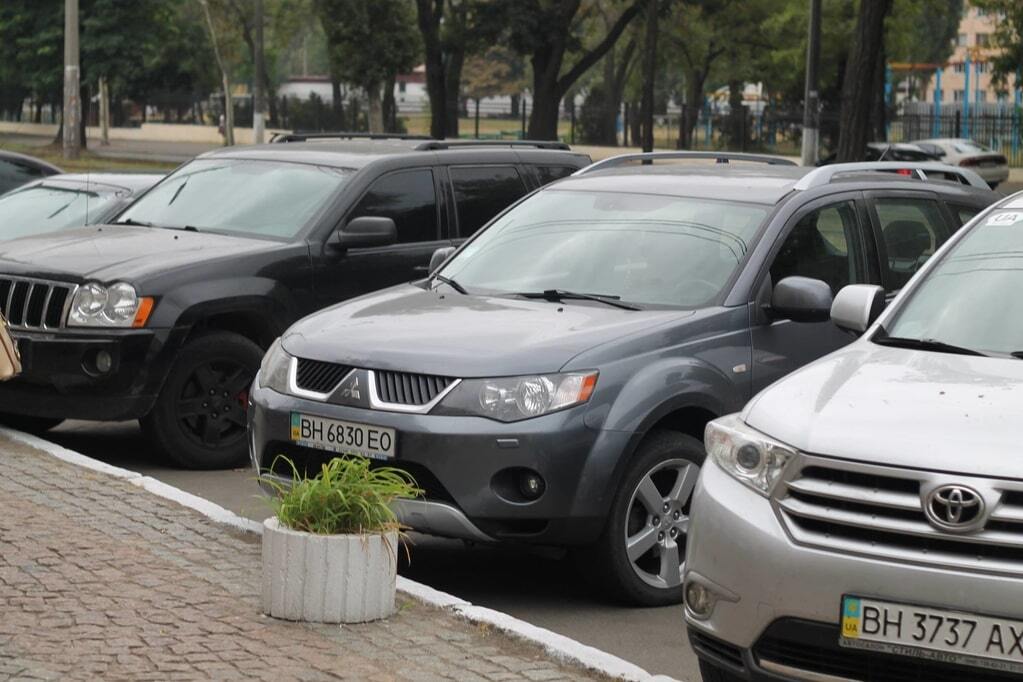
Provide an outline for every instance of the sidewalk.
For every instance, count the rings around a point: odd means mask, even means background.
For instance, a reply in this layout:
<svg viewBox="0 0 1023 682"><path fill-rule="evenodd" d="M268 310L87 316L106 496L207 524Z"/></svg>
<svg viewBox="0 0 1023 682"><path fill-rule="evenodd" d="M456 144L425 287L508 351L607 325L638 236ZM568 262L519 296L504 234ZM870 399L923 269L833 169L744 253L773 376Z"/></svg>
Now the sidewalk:
<svg viewBox="0 0 1023 682"><path fill-rule="evenodd" d="M282 622L260 615L260 537L214 523L198 513L151 494L123 480L67 464L43 452L0 435L5 474L0 480L0 679L192 680L197 679L327 680L602 680L592 672L551 661L539 647L464 621L398 593L399 613L384 622L343 627Z"/></svg>

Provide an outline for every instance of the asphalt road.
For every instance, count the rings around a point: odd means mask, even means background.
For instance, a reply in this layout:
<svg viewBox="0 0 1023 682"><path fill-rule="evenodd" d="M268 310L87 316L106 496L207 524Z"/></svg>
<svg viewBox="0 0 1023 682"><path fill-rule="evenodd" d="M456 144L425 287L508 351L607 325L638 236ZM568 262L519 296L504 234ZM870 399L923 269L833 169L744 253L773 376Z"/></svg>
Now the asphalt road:
<svg viewBox="0 0 1023 682"><path fill-rule="evenodd" d="M461 542L415 535L411 564L399 567L403 575L482 606L496 609L619 656L654 673L694 682L700 679L697 662L685 639L681 607L650 609L630 609L611 603L586 586L575 563L553 551L525 551L466 545ZM205 498L251 519L262 520L271 514L257 489L251 469L205 472L184 471L168 463L142 438L135 422L104 424L71 420L43 436L63 446L111 464L139 472Z"/></svg>

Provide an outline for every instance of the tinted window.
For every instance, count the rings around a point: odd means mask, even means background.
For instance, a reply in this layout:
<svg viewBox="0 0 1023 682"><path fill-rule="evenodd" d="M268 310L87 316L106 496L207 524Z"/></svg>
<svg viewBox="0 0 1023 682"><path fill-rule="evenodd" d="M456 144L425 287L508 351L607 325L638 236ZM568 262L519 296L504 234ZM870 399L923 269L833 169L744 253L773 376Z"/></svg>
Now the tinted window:
<svg viewBox="0 0 1023 682"><path fill-rule="evenodd" d="M511 294L559 289L616 296L633 303L698 308L719 295L741 263L768 211L766 206L685 197L639 194L551 190L539 192L503 215L447 263L441 272L474 293Z"/></svg>
<svg viewBox="0 0 1023 682"><path fill-rule="evenodd" d="M787 236L770 270L772 281L776 283L788 276L800 276L818 279L828 283L834 294L845 285L862 282L859 232L854 203L849 201L816 210L802 217Z"/></svg>
<svg viewBox="0 0 1023 682"><path fill-rule="evenodd" d="M881 230L885 254L885 286L888 291L900 290L922 265L949 236L948 230L936 201L924 199L898 198L882 198L875 201L875 210Z"/></svg>
<svg viewBox="0 0 1023 682"><path fill-rule="evenodd" d="M950 205L950 207L957 218L959 225L963 225L979 213L981 209L979 209L972 207L957 205Z"/></svg>
<svg viewBox="0 0 1023 682"><path fill-rule="evenodd" d="M541 185L545 185L556 180L566 177L574 173L577 169L572 167L556 166L537 166L535 168Z"/></svg>
<svg viewBox="0 0 1023 682"><path fill-rule="evenodd" d="M119 217L121 221L129 219L162 227L179 228L191 225L199 230L219 231L280 238L293 238L338 190L352 173L348 170L305 164L250 160L212 158L195 160L175 172L141 198Z"/></svg>
<svg viewBox="0 0 1023 682"><path fill-rule="evenodd" d="M459 231L462 236L467 236L472 234L509 205L526 193L527 189L516 168L509 166L486 166L484 167L451 167L450 172L457 208Z"/></svg>
<svg viewBox="0 0 1023 682"><path fill-rule="evenodd" d="M46 174L39 168L3 160L0 160L0 194L28 182L45 176Z"/></svg>
<svg viewBox="0 0 1023 682"><path fill-rule="evenodd" d="M395 223L399 243L433 241L438 239L437 204L433 172L429 169L397 172L387 175L374 182L353 211L350 217L371 216L390 217Z"/></svg>

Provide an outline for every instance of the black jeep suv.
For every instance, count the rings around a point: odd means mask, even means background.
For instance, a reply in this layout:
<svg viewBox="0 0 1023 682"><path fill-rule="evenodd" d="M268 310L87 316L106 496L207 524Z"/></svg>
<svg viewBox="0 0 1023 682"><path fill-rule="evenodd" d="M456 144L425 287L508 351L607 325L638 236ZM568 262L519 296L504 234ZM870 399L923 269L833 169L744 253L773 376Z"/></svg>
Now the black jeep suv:
<svg viewBox="0 0 1023 682"><path fill-rule="evenodd" d="M11 241L0 247L0 309L9 321L23 358L24 375L0 387L0 409L8 424L42 430L69 418L104 420L141 419L146 434L179 464L197 469L230 466L246 457L246 396L266 347L299 317L349 297L425 276L431 256L438 248L460 243L506 206L535 188L585 166L590 160L557 143L468 143L402 139L308 139L292 136L277 144L211 151L182 166L108 224Z"/></svg>

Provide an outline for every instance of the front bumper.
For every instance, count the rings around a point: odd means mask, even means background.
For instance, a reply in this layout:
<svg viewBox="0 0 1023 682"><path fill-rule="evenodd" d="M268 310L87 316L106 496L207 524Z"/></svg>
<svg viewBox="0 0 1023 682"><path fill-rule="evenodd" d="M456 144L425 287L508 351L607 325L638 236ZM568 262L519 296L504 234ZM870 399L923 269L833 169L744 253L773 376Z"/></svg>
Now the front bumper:
<svg viewBox="0 0 1023 682"><path fill-rule="evenodd" d="M800 546L791 541L768 500L739 483L708 459L694 494L691 529L688 540L685 582L697 581L723 595L706 620L685 612L696 654L748 680L811 679L823 680L887 679L1011 679L1000 674L894 656L842 649L838 647L840 602L843 594L858 594L899 603L927 605L980 614L1001 614L1021 620L1023 607L1005 596L1020 593L1023 581L1004 576L978 574L849 555ZM907 677L888 676L901 665L910 671ZM950 671L960 677L943 677Z"/></svg>
<svg viewBox="0 0 1023 682"><path fill-rule="evenodd" d="M173 329L126 329L47 332L13 332L22 360L23 370L19 377L0 385L0 412L46 417L106 420L132 419L142 417L151 409L173 359L173 349L186 331ZM100 372L96 366L96 359L99 353L108 353L112 364L108 372Z"/></svg>
<svg viewBox="0 0 1023 682"><path fill-rule="evenodd" d="M591 544L601 533L610 499L608 493L613 466L630 443L630 433L594 430L584 425L585 408L576 408L507 425L485 418L402 413L344 406L289 396L258 386L258 379L250 394L249 420L251 465L259 472L268 472L278 454L287 456L309 472L336 455L298 446L290 441L290 414L300 412L334 419L393 428L397 431L397 455L385 464L407 470L426 493L424 500L398 506L401 520L416 530L465 539L513 541L567 546ZM537 500L514 499L502 482L510 470L523 469L539 472L547 486ZM589 475L593 470L606 471L604 475ZM608 464L594 468L595 459Z"/></svg>

